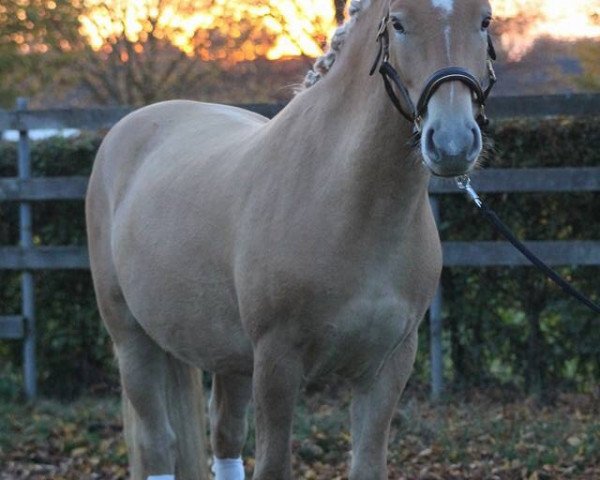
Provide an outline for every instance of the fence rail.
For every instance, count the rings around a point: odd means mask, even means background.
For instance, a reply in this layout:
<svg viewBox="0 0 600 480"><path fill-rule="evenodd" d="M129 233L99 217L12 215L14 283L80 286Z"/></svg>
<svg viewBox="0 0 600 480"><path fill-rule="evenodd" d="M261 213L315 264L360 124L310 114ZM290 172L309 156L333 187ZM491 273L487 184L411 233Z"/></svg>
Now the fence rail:
<svg viewBox="0 0 600 480"><path fill-rule="evenodd" d="M109 128L132 110L128 108L103 108L79 110L49 110L31 111L26 109L26 103L21 99L15 112L0 111L0 130L19 130L19 177L0 179L0 202L18 202L20 210L20 246L0 246L0 269L22 271L22 290L23 294L22 315L0 316L0 338L24 339L23 358L26 396L32 400L36 395L35 336L35 314L33 292L33 272L39 270L76 269L90 269L87 248L78 246L33 246L31 234L31 209L36 202L55 201L82 201L85 196L88 178L79 176L35 178L31 174L28 131L38 129L60 129L101 130ZM473 174L473 185L481 193L547 193L600 192L600 167L581 168L489 169ZM489 113L492 118L600 115L600 94L578 95L511 97L490 99ZM444 265L448 267L480 267L529 265L525 258L506 242L443 242ZM600 241L537 241L525 243L550 265L600 265ZM442 291L440 287L430 310L432 381L432 395L438 397L443 389L441 336L442 328ZM452 181L434 178L430 185L432 205L439 221L438 195L460 193ZM283 104L268 105L244 105L243 107L272 118L285 106Z"/></svg>
<svg viewBox="0 0 600 480"><path fill-rule="evenodd" d="M551 192L556 193L600 191L600 167L586 167L584 168L538 168L516 169L487 169L476 172L471 176L479 192L486 193L530 193ZM0 178L0 201L29 202L60 200L84 200L88 178L81 176L57 177L33 178L25 180L17 178ZM461 193L452 180L433 178L429 189L431 195Z"/></svg>
<svg viewBox="0 0 600 480"><path fill-rule="evenodd" d="M86 247L72 246L44 246L27 249L16 247L0 247L0 270L83 270L89 269L88 253ZM509 243L502 241L447 241L442 243L445 267L476 267L527 266L531 263ZM591 266L600 265L600 241L529 241L524 244L551 266Z"/></svg>
<svg viewBox="0 0 600 480"><path fill-rule="evenodd" d="M15 130L19 131L41 129L67 129L100 130L109 128L134 109L125 107L113 107L111 108L26 110L0 111L0 130ZM597 115L600 111L600 94L573 94L571 95L544 95L493 97L488 100L486 110L491 118L562 116L582 116ZM239 106L271 118L279 112L286 104L245 104Z"/></svg>
<svg viewBox="0 0 600 480"><path fill-rule="evenodd" d="M26 334L25 329L25 319L21 316L0 316L0 338L11 339L19 339L23 338Z"/></svg>

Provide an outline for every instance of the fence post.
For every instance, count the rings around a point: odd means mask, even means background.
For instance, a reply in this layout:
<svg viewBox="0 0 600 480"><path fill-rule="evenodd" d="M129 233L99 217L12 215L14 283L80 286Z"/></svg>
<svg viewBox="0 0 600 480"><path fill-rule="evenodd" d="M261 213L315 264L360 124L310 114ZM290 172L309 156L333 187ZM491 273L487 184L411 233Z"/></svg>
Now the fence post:
<svg viewBox="0 0 600 480"><path fill-rule="evenodd" d="M431 373L431 399L435 401L439 400L442 394L444 386L443 377L443 362L442 339L442 286L440 282L429 310L430 332L430 351ZM439 201L437 197L431 195L430 200L432 210L438 227L440 223Z"/></svg>
<svg viewBox="0 0 600 480"><path fill-rule="evenodd" d="M22 310L25 326L25 335L23 347L23 368L25 391L26 398L30 401L36 400L37 392L36 344L35 308L34 285L33 273L29 271L23 271L21 280L22 296ZM28 132L22 125L19 131L18 156L18 176L21 181L31 179L31 158ZM19 209L20 246L24 251L33 247L32 225L32 206L30 202L21 201ZM27 110L29 104L26 98L18 97L16 107L18 113Z"/></svg>

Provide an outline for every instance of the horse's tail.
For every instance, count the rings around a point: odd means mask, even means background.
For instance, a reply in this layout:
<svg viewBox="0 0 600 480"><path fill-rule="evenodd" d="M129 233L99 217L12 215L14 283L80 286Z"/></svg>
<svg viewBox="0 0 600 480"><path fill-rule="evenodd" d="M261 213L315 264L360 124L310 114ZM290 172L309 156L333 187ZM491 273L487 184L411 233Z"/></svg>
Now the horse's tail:
<svg viewBox="0 0 600 480"><path fill-rule="evenodd" d="M176 438L175 450L176 454L176 470L175 474L177 480L209 480L207 453L205 410L205 403L202 382L202 372L168 354L168 360L165 390L169 420ZM134 434L136 426L136 413L127 396L123 393L123 413L125 433L129 447L131 478L140 478L139 472L142 468L140 463L139 448L135 439L141 437Z"/></svg>

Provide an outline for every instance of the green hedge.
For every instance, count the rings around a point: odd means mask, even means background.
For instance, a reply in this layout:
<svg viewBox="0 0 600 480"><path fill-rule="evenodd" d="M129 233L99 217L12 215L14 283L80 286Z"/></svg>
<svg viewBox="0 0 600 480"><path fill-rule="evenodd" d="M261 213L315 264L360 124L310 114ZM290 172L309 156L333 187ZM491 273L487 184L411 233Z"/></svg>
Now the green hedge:
<svg viewBox="0 0 600 480"><path fill-rule="evenodd" d="M99 319L89 273L81 271L46 271L35 273L36 312L38 329L37 350L41 394L70 399L86 390L113 388L118 382L109 339ZM84 135L75 139L53 138L49 140L32 143L32 164L34 176L89 175L95 154L100 142L100 138ZM39 245L86 245L83 202L62 201L37 203L33 207L34 242ZM7 366L0 370L0 396L16 398L20 391L21 341L0 340L0 365L6 362ZM0 271L0 314L18 314L20 310L20 279L18 273ZM18 206L13 203L0 203L0 245L14 245L18 243ZM16 176L16 145L11 143L0 143L0 176Z"/></svg>
<svg viewBox="0 0 600 480"><path fill-rule="evenodd" d="M448 379L455 388L500 385L539 393L562 389L590 390L600 383L600 330L597 318L549 283L531 267L514 268L446 269L443 274L446 365ZM109 340L99 320L88 272L39 272L35 274L38 329L38 354L41 392L49 396L72 397L91 390L113 388L118 382ZM496 125L490 135L487 165L495 167L594 166L600 165L600 119L571 120L557 119L540 121L509 121ZM486 199L519 236L530 240L551 239L600 239L600 200L597 193L549 195L534 194L486 195ZM75 139L54 139L32 143L33 175L84 175L89 173L100 139L85 135ZM48 202L34 206L34 231L36 243L46 245L85 245L85 239L82 202ZM499 238L460 195L448 195L441 198L441 235L444 240L491 240ZM21 343L17 341L0 342L0 397L17 397L20 386ZM11 272L0 272L0 314L18 313L20 309L19 275ZM599 301L600 283L598 267L560 269L579 288ZM17 244L17 205L0 202L0 244ZM421 345L414 379L424 381L428 379L428 329L425 323L421 330ZM14 144L0 143L0 176L15 176L16 153Z"/></svg>
<svg viewBox="0 0 600 480"><path fill-rule="evenodd" d="M576 301L569 298L532 267L512 268L446 268L443 274L444 298L444 346L447 353L446 372L455 387L507 384L525 391L539 393L560 389L590 390L600 383L600 325L596 316ZM486 164L496 168L600 166L600 118L578 120L508 121L498 125L490 132L491 143ZM529 240L600 240L600 196L596 193L561 194L507 194L485 195L486 201L515 232L521 238ZM463 197L448 194L440 199L442 221L441 234L443 240L501 240L499 236ZM599 303L600 280L598 267L561 268L559 271ZM420 350L419 372L424 378L427 365L426 348ZM429 334L423 327L424 338Z"/></svg>

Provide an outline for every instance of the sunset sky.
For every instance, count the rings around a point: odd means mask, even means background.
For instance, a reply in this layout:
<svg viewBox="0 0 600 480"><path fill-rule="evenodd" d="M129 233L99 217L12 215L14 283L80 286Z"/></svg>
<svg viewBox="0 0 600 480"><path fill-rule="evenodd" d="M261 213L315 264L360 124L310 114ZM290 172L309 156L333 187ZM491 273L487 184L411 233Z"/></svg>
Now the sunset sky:
<svg viewBox="0 0 600 480"><path fill-rule="evenodd" d="M276 37L275 43L269 46L264 53L270 59L299 55L317 56L322 53L320 46L313 38L318 35L330 36L335 27L333 2L321 0L284 0L246 1L218 0L214 2L197 0L187 2L188 6L197 6L184 13L168 7L158 21L173 28L166 34L173 43L191 55L194 50L190 39L198 28L209 28L217 26L224 15L248 19L260 19L264 28ZM600 0L492 0L496 17L508 18L523 15L530 17L529 21L517 29L504 33L500 40L512 59L517 60L527 52L537 38L545 36L562 39L600 38ZM106 13L106 8L127 6L126 31L128 37L135 40L145 30L139 19L146 17L157 1L112 0L108 1L86 0L92 8L90 16L81 18L83 32L95 48L100 48L109 33L122 27L109 19ZM257 53L248 47L245 51L237 52L236 60L253 60ZM277 15L286 19L286 26L268 13L277 9Z"/></svg>

